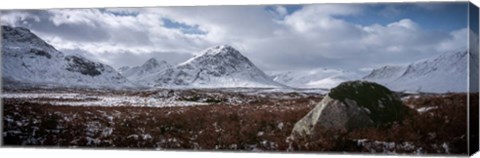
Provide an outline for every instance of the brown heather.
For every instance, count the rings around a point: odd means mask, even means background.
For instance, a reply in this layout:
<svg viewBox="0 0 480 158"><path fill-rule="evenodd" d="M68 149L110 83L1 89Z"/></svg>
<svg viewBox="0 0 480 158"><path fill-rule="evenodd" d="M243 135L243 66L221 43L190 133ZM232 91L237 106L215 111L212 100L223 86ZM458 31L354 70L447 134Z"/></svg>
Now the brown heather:
<svg viewBox="0 0 480 158"><path fill-rule="evenodd" d="M203 106L155 108L151 107L94 107L72 106L57 106L46 104L38 104L18 99L4 99L3 136L4 144L10 146L24 145L43 146L121 148L193 150L253 150L276 151L317 151L401 153L442 153L465 154L467 147L466 94L445 94L441 95L426 95L404 99L404 104L415 109L426 107L438 107L422 113L416 112L402 122L386 127L360 129L352 131L338 131L319 133L315 141L293 140L288 138L295 123L313 108L322 98L312 96L280 100L274 99L267 99L252 101L242 105L232 105L219 103ZM471 106L478 110L478 103Z"/></svg>

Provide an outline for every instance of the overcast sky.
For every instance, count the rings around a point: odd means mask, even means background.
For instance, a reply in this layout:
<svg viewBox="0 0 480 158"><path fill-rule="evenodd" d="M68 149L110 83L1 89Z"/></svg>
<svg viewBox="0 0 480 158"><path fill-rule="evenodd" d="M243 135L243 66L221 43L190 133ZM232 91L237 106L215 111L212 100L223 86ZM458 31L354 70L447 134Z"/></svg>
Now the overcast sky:
<svg viewBox="0 0 480 158"><path fill-rule="evenodd" d="M66 53L80 54L88 58L108 64L114 67L139 65L151 57L174 64L184 61L203 50L214 45L225 44L233 46L263 70L289 70L321 68L331 68L351 70L364 70L388 64L396 64L409 63L417 60L436 56L446 51L467 47L467 3L430 3L396 4L383 3L385 4L329 4L307 5L269 6L225 6L137 8L29 10L1 11L1 25L20 26L28 28L58 49Z"/></svg>

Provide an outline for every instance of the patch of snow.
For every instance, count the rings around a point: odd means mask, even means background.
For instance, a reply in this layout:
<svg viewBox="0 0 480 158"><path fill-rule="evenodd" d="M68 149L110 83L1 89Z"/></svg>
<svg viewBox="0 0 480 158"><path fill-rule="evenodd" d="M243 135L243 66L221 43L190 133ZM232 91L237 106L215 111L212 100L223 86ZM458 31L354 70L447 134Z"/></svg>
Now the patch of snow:
<svg viewBox="0 0 480 158"><path fill-rule="evenodd" d="M128 136L127 135L127 139L131 139L138 140L139 136L137 134L133 134Z"/></svg>
<svg viewBox="0 0 480 158"><path fill-rule="evenodd" d="M145 140L152 139L152 136L149 134L142 134L142 139Z"/></svg>
<svg viewBox="0 0 480 158"><path fill-rule="evenodd" d="M34 102L46 104L46 103L54 105L82 106L137 106L160 107L188 106L208 105L208 103L197 102L189 101L179 101L162 98L157 98L134 96L111 95L109 96L98 96L82 94L72 93L2 93L1 98L10 98L33 99L30 101ZM42 99L58 99L60 100L48 101L42 101ZM63 99L76 99L76 101L62 100ZM91 99L94 98L94 100Z"/></svg>
<svg viewBox="0 0 480 158"><path fill-rule="evenodd" d="M101 136L103 137L107 137L111 135L113 132L113 128L108 128L108 127L104 129L103 130Z"/></svg>
<svg viewBox="0 0 480 158"><path fill-rule="evenodd" d="M283 122L280 122L277 126L278 129L282 130L284 126Z"/></svg>
<svg viewBox="0 0 480 158"><path fill-rule="evenodd" d="M101 143L101 140L97 138L86 137L87 141L87 145L97 145Z"/></svg>
<svg viewBox="0 0 480 158"><path fill-rule="evenodd" d="M363 110L369 114L372 112L367 108L363 107L362 107Z"/></svg>
<svg viewBox="0 0 480 158"><path fill-rule="evenodd" d="M431 110L439 108L437 107L439 106L434 106L432 107L425 107L419 108L416 110L420 113L422 113L427 112Z"/></svg>
<svg viewBox="0 0 480 158"><path fill-rule="evenodd" d="M265 132L261 131L257 133L258 138L259 137L264 135L264 133Z"/></svg>
<svg viewBox="0 0 480 158"><path fill-rule="evenodd" d="M450 152L448 144L445 142L442 144L442 146L445 151L445 153L449 154L450 153L449 150Z"/></svg>

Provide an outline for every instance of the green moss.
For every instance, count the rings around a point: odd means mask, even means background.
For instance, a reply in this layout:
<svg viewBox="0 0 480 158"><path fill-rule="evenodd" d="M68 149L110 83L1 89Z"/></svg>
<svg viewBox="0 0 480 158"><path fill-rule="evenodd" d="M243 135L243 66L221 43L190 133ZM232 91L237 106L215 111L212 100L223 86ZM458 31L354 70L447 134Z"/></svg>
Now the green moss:
<svg viewBox="0 0 480 158"><path fill-rule="evenodd" d="M369 115L372 120L377 125L388 124L397 121L402 120L408 112L407 107L403 105L402 101L391 91L387 88L379 84L373 82L361 81L349 81L343 83L332 89L328 95L332 98L341 101L347 105L346 99L352 100L356 102L358 106L366 108L370 111Z"/></svg>

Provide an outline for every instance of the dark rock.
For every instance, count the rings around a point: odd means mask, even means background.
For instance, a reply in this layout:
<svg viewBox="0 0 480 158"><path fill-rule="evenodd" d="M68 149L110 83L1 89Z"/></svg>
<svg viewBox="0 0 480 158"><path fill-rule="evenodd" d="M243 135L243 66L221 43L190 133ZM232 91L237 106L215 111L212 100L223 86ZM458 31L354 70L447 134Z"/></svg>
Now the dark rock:
<svg viewBox="0 0 480 158"><path fill-rule="evenodd" d="M94 76L100 75L103 70L103 65L99 64L96 64L96 63L77 56L68 56L64 58L69 62L67 67L66 70L73 72L78 72L85 75Z"/></svg>
<svg viewBox="0 0 480 158"><path fill-rule="evenodd" d="M401 121L407 115L409 110L393 92L383 86L376 83L364 81L349 81L343 83L332 89L328 95L313 109L309 113L296 123L292 132L293 137L304 137L312 136L319 132L326 131L349 131L354 129L367 127L388 125L396 121Z"/></svg>
<svg viewBox="0 0 480 158"><path fill-rule="evenodd" d="M43 56L49 59L52 57L48 52L42 50L32 49L29 51L34 54L39 56Z"/></svg>

